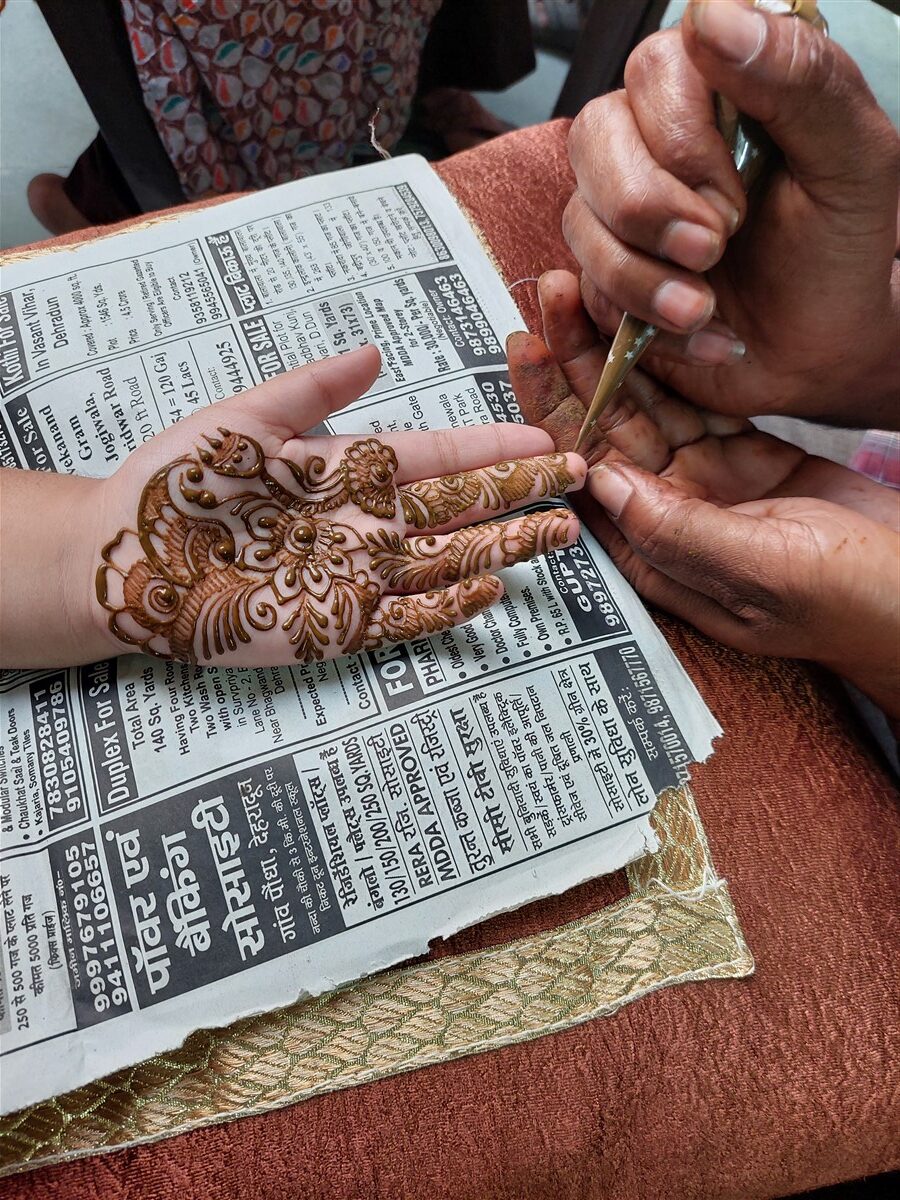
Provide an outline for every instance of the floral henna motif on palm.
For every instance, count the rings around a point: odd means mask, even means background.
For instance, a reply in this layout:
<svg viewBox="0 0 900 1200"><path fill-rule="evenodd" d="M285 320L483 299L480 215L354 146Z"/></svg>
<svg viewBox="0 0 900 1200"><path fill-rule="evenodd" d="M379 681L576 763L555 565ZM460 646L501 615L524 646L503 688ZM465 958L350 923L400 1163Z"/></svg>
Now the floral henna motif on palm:
<svg viewBox="0 0 900 1200"><path fill-rule="evenodd" d="M398 463L392 449L372 438L354 443L329 473L323 458L312 455L302 467L282 459L267 459L255 439L219 429L220 437L207 438L208 445L158 471L145 486L138 508L137 531L123 531L105 547L97 579L98 600L111 612L109 627L118 638L149 653L193 661L222 657L281 624L297 660L321 659L333 643L341 653L360 648L382 590L363 567L365 546L358 530L329 516L333 510L353 502L361 512L388 519L396 513L394 478Z"/></svg>
<svg viewBox="0 0 900 1200"><path fill-rule="evenodd" d="M394 484L398 466L393 449L373 437L352 442L332 469L321 456L310 456L302 465L266 455L254 438L222 429L202 447L153 474L139 500L136 530L123 530L104 547L96 582L98 602L109 612L108 627L120 641L153 655L190 661L224 659L261 638L269 644L263 656L272 663L287 651L270 639L285 639L295 660L306 661L436 632L475 614L499 596L499 581L467 577L563 544L562 525L549 514L534 514L508 526L480 526L442 539L403 537L407 524L433 528L469 508L506 507L534 491L543 496L568 484L564 455L509 464L399 488ZM402 590L432 589L422 595L381 598L386 587ZM416 503L419 520L408 519L407 504ZM434 591L433 583L460 583L454 588Z"/></svg>

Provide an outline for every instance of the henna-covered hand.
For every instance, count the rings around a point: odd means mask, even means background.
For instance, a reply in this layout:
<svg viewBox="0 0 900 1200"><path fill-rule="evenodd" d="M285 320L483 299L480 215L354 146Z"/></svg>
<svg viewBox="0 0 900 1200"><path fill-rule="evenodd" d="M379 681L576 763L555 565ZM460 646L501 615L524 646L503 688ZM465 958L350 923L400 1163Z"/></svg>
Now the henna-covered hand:
<svg viewBox="0 0 900 1200"><path fill-rule="evenodd" d="M110 497L103 506L106 528L95 578L96 600L116 645L186 661L258 666L328 658L432 633L467 620L503 595L494 571L571 544L578 535L578 519L565 507L505 520L473 524L581 486L586 466L577 455L553 452L546 435L514 425L357 438L294 437L367 390L378 367L372 348L281 377L180 423L131 456L107 483Z"/></svg>

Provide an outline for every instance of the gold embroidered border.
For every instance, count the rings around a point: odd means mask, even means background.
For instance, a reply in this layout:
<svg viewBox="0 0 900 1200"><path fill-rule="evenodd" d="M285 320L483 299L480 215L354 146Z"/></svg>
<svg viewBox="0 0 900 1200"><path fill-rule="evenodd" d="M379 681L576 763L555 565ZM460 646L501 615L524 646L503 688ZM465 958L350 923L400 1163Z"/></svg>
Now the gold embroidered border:
<svg viewBox="0 0 900 1200"><path fill-rule="evenodd" d="M0 1175L158 1139L206 1125L284 1106L319 1094L549 1034L606 1014L659 988L685 981L743 977L753 972L753 962L724 883L716 879L705 836L692 795L687 789L665 793L652 816L662 849L627 868L631 894L619 902L556 929L487 950L395 969L317 999L242 1021L226 1029L198 1032L178 1049L61 1096L0 1119Z"/></svg>

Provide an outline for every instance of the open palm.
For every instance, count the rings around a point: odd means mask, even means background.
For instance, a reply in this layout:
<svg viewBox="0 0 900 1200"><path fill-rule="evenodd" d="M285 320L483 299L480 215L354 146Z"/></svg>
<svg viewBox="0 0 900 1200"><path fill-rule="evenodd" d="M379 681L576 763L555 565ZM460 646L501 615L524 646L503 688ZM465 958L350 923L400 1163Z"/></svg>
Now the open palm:
<svg viewBox="0 0 900 1200"><path fill-rule="evenodd" d="M484 520L581 485L585 464L574 454L553 453L545 434L513 425L354 438L303 436L333 411L358 398L375 379L378 353L368 348L277 379L180 422L135 453L109 481L102 509L97 598L114 641L156 655L203 663L261 666L332 657L432 633L467 620L503 595L493 571L572 543L578 535L578 518L562 507L496 523Z"/></svg>

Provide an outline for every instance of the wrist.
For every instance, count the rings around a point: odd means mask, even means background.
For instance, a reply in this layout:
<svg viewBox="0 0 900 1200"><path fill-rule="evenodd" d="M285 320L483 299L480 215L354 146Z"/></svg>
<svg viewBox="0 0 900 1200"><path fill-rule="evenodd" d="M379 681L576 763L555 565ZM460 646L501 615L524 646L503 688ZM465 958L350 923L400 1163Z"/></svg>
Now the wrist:
<svg viewBox="0 0 900 1200"><path fill-rule="evenodd" d="M851 683L867 696L895 723L900 717L900 607L895 583L900 574L900 539L893 529L868 521L869 531L855 570L846 570L831 588L824 589L832 615L818 626L823 635L823 652L815 655L818 661Z"/></svg>
<svg viewBox="0 0 900 1200"><path fill-rule="evenodd" d="M91 485L79 490L74 517L84 536L71 539L70 552L66 575L66 618L73 636L81 638L84 649L79 654L79 662L91 662L116 656L123 652L123 646L110 631L107 613L97 597L97 572L102 560L102 550L109 538L110 522L106 519L111 489L115 486L113 478L84 480Z"/></svg>
<svg viewBox="0 0 900 1200"><path fill-rule="evenodd" d="M96 553L95 531L104 482L87 478L10 469L3 471L0 516L0 608L2 615L2 667L29 669L75 665L106 657L111 651L110 637L100 630L91 607L92 564Z"/></svg>

